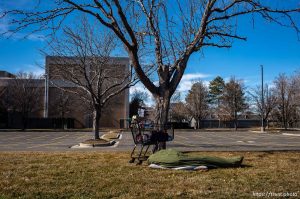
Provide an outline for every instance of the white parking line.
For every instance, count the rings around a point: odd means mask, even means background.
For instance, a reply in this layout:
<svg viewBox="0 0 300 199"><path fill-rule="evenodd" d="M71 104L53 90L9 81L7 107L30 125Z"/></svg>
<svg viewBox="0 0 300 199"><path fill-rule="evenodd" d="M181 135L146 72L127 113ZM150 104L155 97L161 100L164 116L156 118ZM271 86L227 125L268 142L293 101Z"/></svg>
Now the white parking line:
<svg viewBox="0 0 300 199"><path fill-rule="evenodd" d="M63 136L51 139L52 141L55 140L61 139L65 137L68 137L70 135L65 135Z"/></svg>
<svg viewBox="0 0 300 199"><path fill-rule="evenodd" d="M190 139L183 136L177 135L174 136L177 137L182 138L188 140Z"/></svg>
<svg viewBox="0 0 300 199"><path fill-rule="evenodd" d="M91 135L83 135L81 136L76 138L76 140L88 139L91 138Z"/></svg>
<svg viewBox="0 0 300 199"><path fill-rule="evenodd" d="M50 136L48 135L44 135L35 137L27 138L26 141L29 141L38 139Z"/></svg>
<svg viewBox="0 0 300 199"><path fill-rule="evenodd" d="M5 140L13 140L21 138L24 138L25 136L25 138L30 136L26 135L21 135L23 136L18 136L9 138L5 138Z"/></svg>
<svg viewBox="0 0 300 199"><path fill-rule="evenodd" d="M282 135L295 136L300 136L300 134L296 134L286 133L282 133Z"/></svg>
<svg viewBox="0 0 300 199"><path fill-rule="evenodd" d="M49 146L63 143L62 141L60 142L56 142L45 144L35 145L30 147L26 147L30 149L32 148L36 148L45 146Z"/></svg>

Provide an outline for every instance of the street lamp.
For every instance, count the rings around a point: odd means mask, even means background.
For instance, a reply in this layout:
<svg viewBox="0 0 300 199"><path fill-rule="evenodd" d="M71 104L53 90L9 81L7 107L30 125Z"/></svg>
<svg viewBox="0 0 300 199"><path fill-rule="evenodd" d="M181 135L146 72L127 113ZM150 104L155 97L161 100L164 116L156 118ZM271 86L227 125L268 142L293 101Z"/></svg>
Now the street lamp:
<svg viewBox="0 0 300 199"><path fill-rule="evenodd" d="M264 132L264 87L263 83L264 85L263 72L264 72L263 69L263 65L259 65L261 66L261 132Z"/></svg>
<svg viewBox="0 0 300 199"><path fill-rule="evenodd" d="M48 116L48 95L49 89L48 91L49 87L48 80L48 74L46 70L46 73L44 75L45 79L44 88L44 118L47 118Z"/></svg>

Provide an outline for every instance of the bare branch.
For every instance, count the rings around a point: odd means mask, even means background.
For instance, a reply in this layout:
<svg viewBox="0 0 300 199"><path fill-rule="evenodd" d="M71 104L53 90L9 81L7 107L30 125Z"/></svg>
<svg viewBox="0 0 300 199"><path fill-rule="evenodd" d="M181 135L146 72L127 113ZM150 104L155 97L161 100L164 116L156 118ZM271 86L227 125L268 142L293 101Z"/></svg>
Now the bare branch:
<svg viewBox="0 0 300 199"><path fill-rule="evenodd" d="M227 37L237 39L246 41L247 39L246 37L242 37L237 35L233 35L225 33L217 32L206 32L207 37L216 36Z"/></svg>
<svg viewBox="0 0 300 199"><path fill-rule="evenodd" d="M233 46L229 45L224 45L213 43L203 43L201 47L199 47L199 49L204 46L209 46L221 48L230 48Z"/></svg>

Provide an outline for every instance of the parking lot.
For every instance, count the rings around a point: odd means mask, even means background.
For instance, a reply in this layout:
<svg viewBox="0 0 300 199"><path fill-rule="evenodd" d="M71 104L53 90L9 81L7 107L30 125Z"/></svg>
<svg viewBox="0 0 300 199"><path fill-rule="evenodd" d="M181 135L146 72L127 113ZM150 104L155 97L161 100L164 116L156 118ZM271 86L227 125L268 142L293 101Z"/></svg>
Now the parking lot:
<svg viewBox="0 0 300 199"><path fill-rule="evenodd" d="M272 133L261 133L246 131L226 131L222 132L194 131L175 130L175 139L167 144L167 146L183 151L260 151L283 150L300 150L300 132ZM119 151L129 151L134 145L130 131L124 131L116 146L106 147L97 147L90 149L71 149L70 147L79 143L85 140L93 138L93 132L0 132L0 151L88 151L92 150Z"/></svg>

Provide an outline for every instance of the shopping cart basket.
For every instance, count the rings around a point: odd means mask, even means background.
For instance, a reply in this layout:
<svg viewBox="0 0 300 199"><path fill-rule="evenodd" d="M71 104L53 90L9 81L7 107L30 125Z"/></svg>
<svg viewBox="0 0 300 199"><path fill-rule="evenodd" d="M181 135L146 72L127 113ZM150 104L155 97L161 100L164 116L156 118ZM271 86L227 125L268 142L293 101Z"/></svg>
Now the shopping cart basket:
<svg viewBox="0 0 300 199"><path fill-rule="evenodd" d="M141 123L137 121L133 121L130 125L133 139L135 145L132 151L130 156L131 158L130 163L134 163L136 159L138 160L137 164L142 164L143 161L147 160L150 154L156 152L159 143L161 142L165 142L172 141L174 138L174 130L171 125L165 125L162 131L158 131L157 132L158 126L154 126L151 128L144 128L142 124L143 123ZM153 150L149 151L150 146L153 146Z"/></svg>

